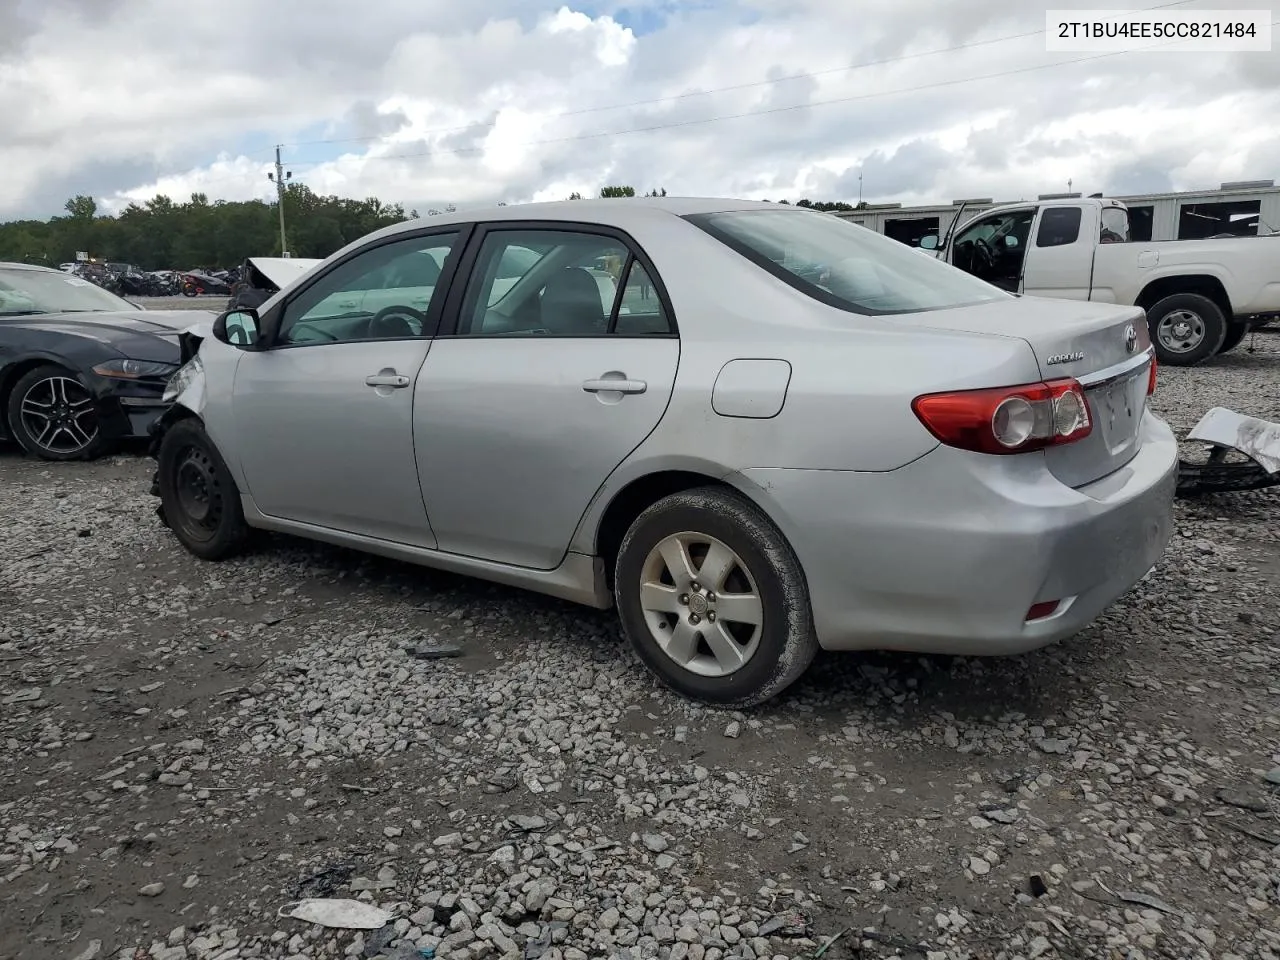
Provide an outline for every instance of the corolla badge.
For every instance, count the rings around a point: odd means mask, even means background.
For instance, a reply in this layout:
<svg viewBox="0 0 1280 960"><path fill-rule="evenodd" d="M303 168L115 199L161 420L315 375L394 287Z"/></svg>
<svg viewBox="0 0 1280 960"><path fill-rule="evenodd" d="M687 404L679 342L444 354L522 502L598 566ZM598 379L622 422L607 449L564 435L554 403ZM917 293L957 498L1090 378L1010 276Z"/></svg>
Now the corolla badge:
<svg viewBox="0 0 1280 960"><path fill-rule="evenodd" d="M1055 365L1080 361L1085 359L1085 354L1080 351L1050 355L1046 360L1046 365Z"/></svg>
<svg viewBox="0 0 1280 960"><path fill-rule="evenodd" d="M1128 353L1133 353L1136 348L1138 340L1138 335L1134 326L1131 324L1126 327L1124 335L1125 339L1125 348Z"/></svg>

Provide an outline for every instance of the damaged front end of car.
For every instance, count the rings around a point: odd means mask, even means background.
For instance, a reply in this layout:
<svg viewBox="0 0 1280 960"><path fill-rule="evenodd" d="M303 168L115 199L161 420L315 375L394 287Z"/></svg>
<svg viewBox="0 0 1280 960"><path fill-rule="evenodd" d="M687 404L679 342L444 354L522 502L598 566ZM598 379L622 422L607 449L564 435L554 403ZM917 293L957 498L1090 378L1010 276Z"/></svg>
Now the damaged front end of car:
<svg viewBox="0 0 1280 960"><path fill-rule="evenodd" d="M179 333L180 366L167 383L162 400L167 406L164 412L149 428L148 454L157 464L149 491L152 496L160 497L158 461L160 449L165 435L175 423L192 416L198 416L203 408L204 396L203 365L199 354L201 343L211 334L208 324L195 324ZM166 522L162 506L157 506L157 514L162 523Z"/></svg>

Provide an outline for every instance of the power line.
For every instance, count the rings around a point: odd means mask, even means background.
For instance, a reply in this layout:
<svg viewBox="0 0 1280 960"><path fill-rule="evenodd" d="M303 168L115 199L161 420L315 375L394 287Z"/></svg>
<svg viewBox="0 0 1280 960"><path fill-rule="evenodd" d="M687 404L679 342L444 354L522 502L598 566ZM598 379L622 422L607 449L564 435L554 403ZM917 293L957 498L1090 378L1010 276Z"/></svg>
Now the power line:
<svg viewBox="0 0 1280 960"><path fill-rule="evenodd" d="M872 100L883 97L911 93L1024 74L1064 66L1101 60L1186 41L1191 38L1181 38L1131 50L1115 51L970 77L949 79L890 91L884 91L716 116L675 121L611 131L604 131L561 137L526 141L512 146L525 147L582 141L716 123L725 121L778 114L800 110ZM436 149L421 152L358 157L357 162L414 159L432 156L477 154L486 152L484 147ZM294 166L314 166L332 163L333 159L320 160L294 160ZM1280 24L1279 19L1271 25Z"/></svg>
<svg viewBox="0 0 1280 960"><path fill-rule="evenodd" d="M583 115L680 101L697 97L756 88L803 79L810 79L879 66L887 65L1042 35L1047 29L1042 28L1034 31L968 42L952 46L857 63L816 71L804 72L721 87L623 103L558 112L545 116L547 121ZM375 142L381 140L382 136L361 137L288 142L280 145L291 147ZM459 126L436 128L422 132L422 136L460 132L495 127L498 121L482 121ZM1137 10L1154 10L1186 5L1194 0L1174 0Z"/></svg>

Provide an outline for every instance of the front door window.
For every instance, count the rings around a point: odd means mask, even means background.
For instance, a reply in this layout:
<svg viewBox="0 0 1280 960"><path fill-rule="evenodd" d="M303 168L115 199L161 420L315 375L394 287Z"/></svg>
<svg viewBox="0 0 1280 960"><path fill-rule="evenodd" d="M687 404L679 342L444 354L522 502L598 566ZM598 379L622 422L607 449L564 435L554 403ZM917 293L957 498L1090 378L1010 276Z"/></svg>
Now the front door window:
<svg viewBox="0 0 1280 960"><path fill-rule="evenodd" d="M1035 215L1034 208L1000 213L981 218L959 234L955 241L952 261L954 265L998 287L1013 292L1017 291L1020 283L1028 238Z"/></svg>
<svg viewBox="0 0 1280 960"><path fill-rule="evenodd" d="M374 247L339 265L286 304L276 343L281 346L408 338L434 334L434 329L427 329L428 318L445 260L458 240L457 231L394 241Z"/></svg>

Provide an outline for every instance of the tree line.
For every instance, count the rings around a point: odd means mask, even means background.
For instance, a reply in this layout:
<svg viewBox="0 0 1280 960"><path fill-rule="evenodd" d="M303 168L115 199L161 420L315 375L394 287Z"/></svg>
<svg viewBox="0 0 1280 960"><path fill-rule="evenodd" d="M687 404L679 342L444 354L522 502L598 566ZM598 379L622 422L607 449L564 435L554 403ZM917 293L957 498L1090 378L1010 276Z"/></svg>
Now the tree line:
<svg viewBox="0 0 1280 960"><path fill-rule="evenodd" d="M210 202L206 194L194 192L186 203L161 194L143 203L131 203L117 215L100 213L95 198L79 194L65 202L65 214L45 220L22 220L0 223L0 261L14 261L53 266L74 260L78 251L98 260L131 263L148 270L233 267L248 257L281 255L278 205L259 200ZM373 197L362 200L318 195L302 184L288 184L284 196L287 248L294 257L325 258L348 243L380 228L420 216L416 209L406 213L401 204L387 204ZM635 197L635 188L625 185L611 185L601 188L599 197ZM804 199L795 204L820 210L857 210L847 203L814 202ZM426 216L454 211L452 204L443 209L427 209ZM642 196L666 197L666 189L653 189ZM567 199L583 199L577 191Z"/></svg>

